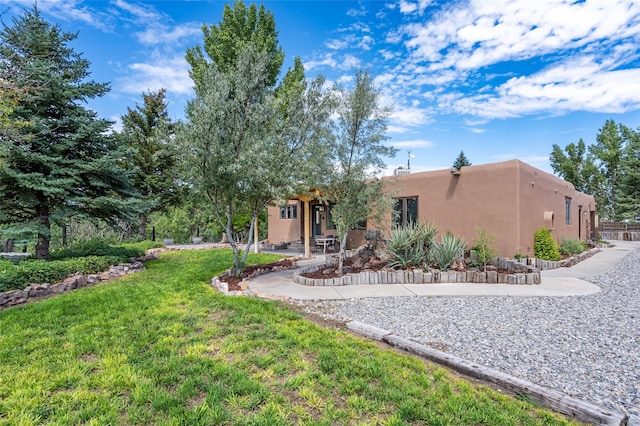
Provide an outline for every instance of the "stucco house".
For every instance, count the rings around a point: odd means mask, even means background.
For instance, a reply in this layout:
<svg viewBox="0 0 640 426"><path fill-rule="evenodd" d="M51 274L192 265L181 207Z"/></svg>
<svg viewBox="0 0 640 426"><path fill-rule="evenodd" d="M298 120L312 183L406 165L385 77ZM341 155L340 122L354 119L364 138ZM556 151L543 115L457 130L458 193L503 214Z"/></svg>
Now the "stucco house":
<svg viewBox="0 0 640 426"><path fill-rule="evenodd" d="M496 236L494 246L500 255L511 257L517 254L532 256L535 231L543 227L550 229L555 239L572 238L587 240L596 236L597 216L595 201L593 196L576 191L572 184L554 175L535 168L519 160L512 160L503 162L463 167L459 170L453 169L404 174L384 178L395 199L396 219L397 225L416 220L436 223L440 232L450 231L466 240L469 246L473 246L473 238L477 237L476 226L485 229ZM313 247L313 240L337 234L330 218L331 205L324 204L312 195L308 194L290 199L285 205L268 207L268 240L272 243L310 242L306 249ZM393 215L389 211L388 222L381 224L366 222L360 230L351 231L348 237L348 249L362 245L365 229L380 229L387 234L392 225Z"/></svg>

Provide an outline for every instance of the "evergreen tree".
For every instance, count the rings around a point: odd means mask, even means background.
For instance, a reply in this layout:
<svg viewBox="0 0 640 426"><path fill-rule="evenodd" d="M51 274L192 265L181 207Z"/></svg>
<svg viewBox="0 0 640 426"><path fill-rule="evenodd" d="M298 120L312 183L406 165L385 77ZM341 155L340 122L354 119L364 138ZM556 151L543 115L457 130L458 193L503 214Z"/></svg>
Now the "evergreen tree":
<svg viewBox="0 0 640 426"><path fill-rule="evenodd" d="M178 184L177 154L173 141L174 126L168 116L165 88L158 91L143 94L143 106L136 105L135 109L128 108L126 114L122 116L123 128L123 134L129 146L135 150L132 161L136 171L134 180L135 186L140 193L145 204L145 211L140 212L138 232L140 238L144 238L146 234L146 228L148 215L155 211L161 210L179 201L184 194L184 189Z"/></svg>
<svg viewBox="0 0 640 426"><path fill-rule="evenodd" d="M53 26L42 19L36 7L13 20L13 26L4 25L0 35L0 81L6 81L24 93L6 117L15 133L0 137L0 150L4 159L0 172L0 222L37 234L36 259L49 258L50 228L52 221L62 222L73 214L112 221L119 219L132 219L136 202L128 173L122 166L127 155L114 137L107 135L111 122L99 118L82 104L88 99L101 96L109 91L108 85L87 80L89 73L89 63L67 45L78 35L62 32L57 25ZM27 123L16 127L11 123Z"/></svg>
<svg viewBox="0 0 640 426"><path fill-rule="evenodd" d="M589 152L593 157L597 168L601 177L598 181L597 199L599 211L603 217L610 220L620 220L620 214L618 205L620 186L619 180L621 169L621 163L623 155L623 151L626 144L626 138L629 134L628 128L621 124L616 124L615 121L610 119L605 122L604 126L600 129L596 137L596 143L589 147Z"/></svg>
<svg viewBox="0 0 640 426"><path fill-rule="evenodd" d="M452 167L458 169L456 170L460 170L463 166L470 166L472 165L465 155L463 151L461 149L460 153L454 162Z"/></svg>
<svg viewBox="0 0 640 426"><path fill-rule="evenodd" d="M621 218L640 221L640 130L635 131L629 128L624 129L627 144L624 149L621 164L620 186L619 197L619 214Z"/></svg>

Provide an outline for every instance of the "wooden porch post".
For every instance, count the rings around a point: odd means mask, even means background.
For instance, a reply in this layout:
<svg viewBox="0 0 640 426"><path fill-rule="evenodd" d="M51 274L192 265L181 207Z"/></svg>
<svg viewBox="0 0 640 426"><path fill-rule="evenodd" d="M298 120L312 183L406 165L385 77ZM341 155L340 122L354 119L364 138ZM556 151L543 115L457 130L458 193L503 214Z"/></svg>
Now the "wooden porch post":
<svg viewBox="0 0 640 426"><path fill-rule="evenodd" d="M304 203L304 253L305 258L311 258L310 244L311 226L311 222L310 201L314 198L309 195L303 195L298 198Z"/></svg>

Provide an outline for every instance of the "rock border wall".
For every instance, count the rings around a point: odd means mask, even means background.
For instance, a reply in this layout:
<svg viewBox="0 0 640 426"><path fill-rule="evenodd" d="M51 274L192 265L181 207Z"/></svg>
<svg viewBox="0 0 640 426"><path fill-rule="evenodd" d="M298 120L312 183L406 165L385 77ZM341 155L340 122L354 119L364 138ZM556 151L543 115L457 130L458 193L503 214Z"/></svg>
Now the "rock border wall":
<svg viewBox="0 0 640 426"><path fill-rule="evenodd" d="M108 270L98 274L83 274L77 273L66 278L61 282L54 284L43 283L41 284L31 284L22 290L13 290L6 292L0 294L0 310L9 307L24 304L31 300L65 292L99 283L123 276L128 274L145 270L145 268L142 262L158 258L158 252L153 252L141 258L136 259L131 263L124 263L110 267Z"/></svg>

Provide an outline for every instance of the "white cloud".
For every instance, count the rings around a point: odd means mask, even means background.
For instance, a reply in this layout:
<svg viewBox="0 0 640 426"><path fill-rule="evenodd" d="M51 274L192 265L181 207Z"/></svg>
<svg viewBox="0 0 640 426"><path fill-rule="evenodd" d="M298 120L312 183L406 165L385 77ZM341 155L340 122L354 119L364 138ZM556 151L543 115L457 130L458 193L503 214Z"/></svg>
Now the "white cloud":
<svg viewBox="0 0 640 426"><path fill-rule="evenodd" d="M425 124L431 121L426 109L414 106L406 106L402 105L398 106L396 105L390 119L396 124L411 126L416 126Z"/></svg>
<svg viewBox="0 0 640 426"><path fill-rule="evenodd" d="M406 148L425 148L434 147L436 144L430 141L422 139L418 139L414 140L388 141L387 144L399 149Z"/></svg>
<svg viewBox="0 0 640 426"><path fill-rule="evenodd" d="M448 106L457 112L480 117L495 118L513 117L550 111L561 114L573 111L584 111L614 113L621 113L640 108L640 69L608 69L606 64L597 63L594 58L581 57L556 64L529 76L514 77L496 88L493 93L468 96L459 94L446 100L444 106Z"/></svg>
<svg viewBox="0 0 640 426"><path fill-rule="evenodd" d="M308 61L304 63L305 70L308 72L314 69L326 66L332 68L337 68L337 61L333 57L333 53L327 53L319 59Z"/></svg>
<svg viewBox="0 0 640 426"><path fill-rule="evenodd" d="M422 14L428 5L429 6L431 4L431 0L419 0L416 2L405 0L400 0L399 5L399 9L401 13L406 14L411 14L418 11L418 14Z"/></svg>
<svg viewBox="0 0 640 426"><path fill-rule="evenodd" d="M193 22L180 25L170 28L163 25L153 25L141 32L136 33L136 36L141 43L146 45L169 44L179 43L185 39L186 39L198 36L202 36L202 28L200 24Z"/></svg>
<svg viewBox="0 0 640 426"><path fill-rule="evenodd" d="M110 31L112 27L111 24L113 17L87 6L82 5L82 0L67 0L63 1L53 0L39 0L37 4L38 9L41 13L45 13L52 16L61 21L77 21L105 31ZM34 5L34 0L1 0L0 4L6 4L14 9L15 13L22 13L23 10L32 8Z"/></svg>
<svg viewBox="0 0 640 426"><path fill-rule="evenodd" d="M148 91L156 91L162 88L166 88L168 93L176 95L191 94L193 83L189 75L189 66L185 59L181 56L176 56L168 59L163 58L157 59L152 62L144 63L136 63L129 65L129 76L120 80L118 85L121 92L138 94Z"/></svg>
<svg viewBox="0 0 640 426"><path fill-rule="evenodd" d="M366 51L367 51L371 49L371 45L374 43L374 39L370 36L366 35L364 35L361 39L358 45L358 47Z"/></svg>
<svg viewBox="0 0 640 426"><path fill-rule="evenodd" d="M123 10L127 12L134 17L141 20L148 21L152 20L154 21L162 18L162 14L158 13L155 9L142 3L138 3L136 4L122 0L114 0L114 5Z"/></svg>
<svg viewBox="0 0 640 426"><path fill-rule="evenodd" d="M337 67L344 70L356 68L360 67L361 61L360 59L353 55L348 54L344 56L343 61Z"/></svg>
<svg viewBox="0 0 640 426"><path fill-rule="evenodd" d="M367 15L367 11L364 6L361 5L359 9L354 8L347 10L346 14L349 16L354 17L360 17L365 16Z"/></svg>
<svg viewBox="0 0 640 426"><path fill-rule="evenodd" d="M329 39L331 40L328 40L324 43L327 48L334 50L339 50L344 49L349 46L349 44L347 40Z"/></svg>
<svg viewBox="0 0 640 426"><path fill-rule="evenodd" d="M459 68L463 69L476 68L508 60L522 60L562 50L585 47L592 43L607 43L607 40L640 36L640 4L631 0L571 2L564 0L541 0L533 2L528 0L514 0L488 1L477 0L461 4L457 7L444 9L427 22L407 24L401 31L410 39L405 43L417 59L432 62L432 69Z"/></svg>

